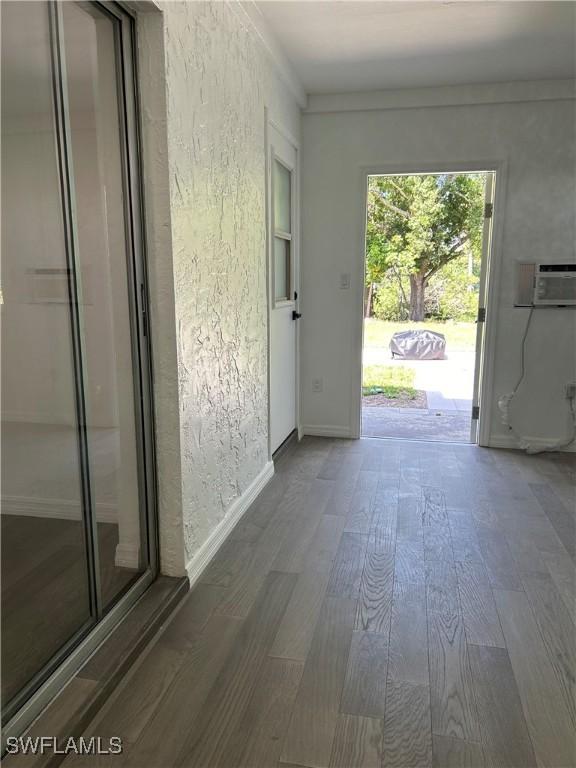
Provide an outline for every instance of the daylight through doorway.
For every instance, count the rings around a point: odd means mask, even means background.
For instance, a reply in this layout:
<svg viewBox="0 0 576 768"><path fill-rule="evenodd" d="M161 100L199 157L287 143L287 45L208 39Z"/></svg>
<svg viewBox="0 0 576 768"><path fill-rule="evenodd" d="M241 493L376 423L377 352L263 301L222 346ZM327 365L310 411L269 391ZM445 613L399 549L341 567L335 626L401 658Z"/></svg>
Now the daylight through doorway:
<svg viewBox="0 0 576 768"><path fill-rule="evenodd" d="M362 398L362 436L456 442L476 442L479 411L480 363L485 313L485 288L492 212L493 172L469 172L385 175L368 176L365 269Z"/></svg>

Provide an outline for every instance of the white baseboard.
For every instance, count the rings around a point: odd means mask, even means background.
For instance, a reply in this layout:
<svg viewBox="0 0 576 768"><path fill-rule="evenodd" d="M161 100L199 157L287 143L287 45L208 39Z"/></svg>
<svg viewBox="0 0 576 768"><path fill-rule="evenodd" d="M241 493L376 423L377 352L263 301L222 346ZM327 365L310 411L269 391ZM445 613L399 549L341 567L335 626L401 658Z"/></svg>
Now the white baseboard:
<svg viewBox="0 0 576 768"><path fill-rule="evenodd" d="M497 435L490 437L485 445L480 447L494 448L517 449L519 448L518 444L516 440L513 435Z"/></svg>
<svg viewBox="0 0 576 768"><path fill-rule="evenodd" d="M70 520L80 520L82 516L82 509L79 501L47 498L2 495L1 502L1 508L2 514L30 517L37 517ZM98 522L118 524L116 505L109 503L96 503L96 518Z"/></svg>
<svg viewBox="0 0 576 768"><path fill-rule="evenodd" d="M32 425L39 424L43 425L54 426L59 429L68 428L76 432L77 428L77 424L74 419L74 415L68 411L64 414L60 414L50 411L44 414L35 411L31 412L21 411L2 411L2 423L24 423L28 425ZM101 424L91 423L90 429L111 430L117 430L119 426L113 423Z"/></svg>
<svg viewBox="0 0 576 768"><path fill-rule="evenodd" d="M119 543L116 547L115 554L115 564L117 567L121 567L133 569L138 569L140 564L140 548L138 544Z"/></svg>
<svg viewBox="0 0 576 768"><path fill-rule="evenodd" d="M55 425L60 428L65 427L76 430L76 425L70 412L60 414L50 411L46 413L40 413L36 411L29 412L25 411L2 411L2 422L18 423L50 425Z"/></svg>
<svg viewBox="0 0 576 768"><path fill-rule="evenodd" d="M347 427L343 427L328 425L303 425L302 430L304 435L340 438L351 438L351 430Z"/></svg>
<svg viewBox="0 0 576 768"><path fill-rule="evenodd" d="M274 474L274 462L269 461L240 497L235 500L226 512L225 516L186 565L186 569L191 589L199 578L244 514L266 485Z"/></svg>
<svg viewBox="0 0 576 768"><path fill-rule="evenodd" d="M500 448L522 450L517 439L514 435L496 435L489 439L487 447L492 448ZM525 440L531 444L538 448L546 448L551 442L551 440L538 437L526 437ZM576 441L561 450L561 452L576 452Z"/></svg>

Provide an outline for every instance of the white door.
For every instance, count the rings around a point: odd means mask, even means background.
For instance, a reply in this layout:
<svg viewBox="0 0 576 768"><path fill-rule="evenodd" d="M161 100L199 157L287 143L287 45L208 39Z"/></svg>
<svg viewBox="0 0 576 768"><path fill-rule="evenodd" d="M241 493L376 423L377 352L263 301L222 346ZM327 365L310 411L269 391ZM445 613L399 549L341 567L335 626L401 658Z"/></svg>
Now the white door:
<svg viewBox="0 0 576 768"><path fill-rule="evenodd" d="M297 287L298 248L297 213L297 148L273 126L268 124L269 148L268 176L269 204L268 248L269 260L270 334L269 364L270 368L270 449L273 454L297 427L297 332L298 320Z"/></svg>
<svg viewBox="0 0 576 768"><path fill-rule="evenodd" d="M489 277L490 258L493 223L493 207L495 184L495 172L488 172L486 176L484 222L483 227L482 254L480 272L478 308L476 335L475 362L470 442L478 443L479 433L480 405L482 393L482 373L484 365L485 322L486 318L487 296L487 284Z"/></svg>

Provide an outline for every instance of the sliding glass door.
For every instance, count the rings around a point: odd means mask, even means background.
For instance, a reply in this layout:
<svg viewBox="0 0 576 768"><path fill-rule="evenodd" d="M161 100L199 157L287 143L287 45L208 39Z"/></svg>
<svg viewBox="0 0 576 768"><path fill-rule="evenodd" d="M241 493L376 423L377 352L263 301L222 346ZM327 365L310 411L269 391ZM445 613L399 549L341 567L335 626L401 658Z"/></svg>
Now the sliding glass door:
<svg viewBox="0 0 576 768"><path fill-rule="evenodd" d="M94 614L90 596L88 539L85 534L84 489L79 440L80 416L77 408L75 342L71 319L73 297L61 203L48 7L39 3L8 3L2 5L2 445L2 706L3 710L64 645L91 623Z"/></svg>
<svg viewBox="0 0 576 768"><path fill-rule="evenodd" d="M6 720L20 708L121 599L128 606L135 585L151 579L155 569L153 508L154 482L144 271L142 258L135 97L132 64L133 20L113 4L78 2L2 2L2 446L2 707Z"/></svg>

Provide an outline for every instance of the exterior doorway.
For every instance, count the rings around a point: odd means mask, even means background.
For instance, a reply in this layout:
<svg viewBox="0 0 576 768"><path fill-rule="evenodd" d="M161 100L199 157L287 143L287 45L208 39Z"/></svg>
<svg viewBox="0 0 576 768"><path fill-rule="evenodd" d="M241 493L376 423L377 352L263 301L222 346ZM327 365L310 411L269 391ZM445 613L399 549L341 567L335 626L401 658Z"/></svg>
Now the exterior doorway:
<svg viewBox="0 0 576 768"><path fill-rule="evenodd" d="M478 442L484 342L495 182L495 171L456 171L452 172L367 175L366 201L365 280L363 334L361 436L471 443Z"/></svg>

